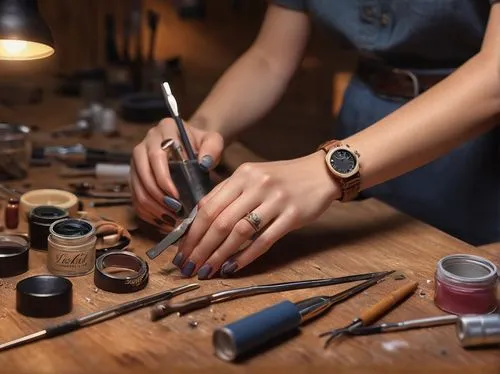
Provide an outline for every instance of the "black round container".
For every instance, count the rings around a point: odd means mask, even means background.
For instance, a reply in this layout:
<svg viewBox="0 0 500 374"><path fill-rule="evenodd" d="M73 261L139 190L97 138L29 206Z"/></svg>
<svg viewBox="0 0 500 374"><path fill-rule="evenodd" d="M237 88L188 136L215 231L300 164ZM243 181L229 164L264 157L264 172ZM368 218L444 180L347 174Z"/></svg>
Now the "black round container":
<svg viewBox="0 0 500 374"><path fill-rule="evenodd" d="M55 317L63 315L68 313L72 310L73 300L72 283L66 278L50 275L39 275L24 279L17 284L16 289L16 308L18 312L26 316L44 318Z"/></svg>
<svg viewBox="0 0 500 374"><path fill-rule="evenodd" d="M57 207L51 206L39 206L33 209L32 209L29 215L29 234L32 248L42 250L47 250L48 244L49 228L52 223L61 219L68 218L69 216L68 212Z"/></svg>

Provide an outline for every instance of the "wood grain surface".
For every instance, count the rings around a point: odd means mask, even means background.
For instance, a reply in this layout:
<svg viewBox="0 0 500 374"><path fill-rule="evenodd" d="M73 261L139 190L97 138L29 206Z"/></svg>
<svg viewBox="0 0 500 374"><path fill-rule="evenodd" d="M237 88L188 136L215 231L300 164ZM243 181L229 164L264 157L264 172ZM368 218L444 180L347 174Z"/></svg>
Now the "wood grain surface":
<svg viewBox="0 0 500 374"><path fill-rule="evenodd" d="M233 278L199 281L200 289L181 296L177 300L239 286L345 275L365 272L395 269L406 273L406 281L389 279L334 308L325 316L302 327L298 334L236 364L222 362L214 356L211 340L213 329L286 299L297 301L310 296L335 293L351 285L342 285L256 296L219 304L181 317L173 315L156 322L149 321L149 310L145 309L60 337L0 353L0 373L123 373L224 372L265 372L408 373L500 373L500 351L496 349L470 351L460 347L453 326L449 326L371 336L341 339L325 350L319 334L329 329L347 324L364 309L409 280L419 281L417 292L384 317L381 321L395 321L445 314L433 304L434 273L436 262L445 255L457 253L471 253L483 256L500 265L499 250L474 248L427 225L398 212L374 199L345 204L336 203L313 225L289 234L277 243L272 250ZM0 280L0 338L2 342L36 331L48 325L99 310L125 301L198 280L181 278L179 271L170 264L176 248L171 248L155 260L150 261L150 282L144 290L132 295L118 295L95 289L92 274L71 279L74 286L74 309L70 315L52 319L27 318L15 311L15 287L17 282L29 275L47 273L45 252L30 251L30 269L27 274ZM19 114L20 120L44 127L52 127L67 123L79 104L71 100L59 101L57 115L43 106ZM77 141L111 149L128 149L147 132L147 126L122 125L123 137L114 139L68 139L69 143ZM67 189L68 181L57 177L57 167L31 169L27 182L34 188L50 186ZM130 228L136 223L132 211L122 207L96 209L100 215L120 222ZM133 236L131 250L146 259L144 252L155 243L156 237L137 231ZM44 143L49 140L40 135L37 140ZM25 222L18 230L25 230Z"/></svg>

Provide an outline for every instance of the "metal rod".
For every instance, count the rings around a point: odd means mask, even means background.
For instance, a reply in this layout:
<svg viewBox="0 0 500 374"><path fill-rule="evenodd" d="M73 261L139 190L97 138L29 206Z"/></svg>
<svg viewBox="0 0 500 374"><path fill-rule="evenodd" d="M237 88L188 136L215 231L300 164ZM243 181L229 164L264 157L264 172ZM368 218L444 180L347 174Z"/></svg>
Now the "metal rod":
<svg viewBox="0 0 500 374"><path fill-rule="evenodd" d="M96 323L102 322L110 319L153 304L176 295L199 288L199 284L189 284L172 289L114 306L104 310L95 312L79 318L67 321L57 325L50 326L43 330L34 333L8 342L0 345L0 351L2 351L36 341L50 338L62 335L90 325Z"/></svg>
<svg viewBox="0 0 500 374"><path fill-rule="evenodd" d="M346 334L355 335L366 335L397 331L402 331L417 328L421 328L453 324L457 322L459 317L455 315L445 315L443 316L431 317L404 321L393 323L385 323L377 325L357 328L349 330Z"/></svg>
<svg viewBox="0 0 500 374"><path fill-rule="evenodd" d="M287 282L252 286L221 291L215 293L189 299L175 303L164 302L153 307L151 311L151 320L157 320L170 314L178 312L182 314L203 308L217 302L222 302L232 300L238 298L267 293L280 292L291 290L318 287L345 283L370 279L378 277L387 272L374 272L340 277L299 281Z"/></svg>

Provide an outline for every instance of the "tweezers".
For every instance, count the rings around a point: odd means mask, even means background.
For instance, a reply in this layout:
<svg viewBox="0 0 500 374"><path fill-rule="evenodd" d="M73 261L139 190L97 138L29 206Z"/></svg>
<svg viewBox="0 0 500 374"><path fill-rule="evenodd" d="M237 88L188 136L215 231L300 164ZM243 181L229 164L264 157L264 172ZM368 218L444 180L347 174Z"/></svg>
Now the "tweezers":
<svg viewBox="0 0 500 374"><path fill-rule="evenodd" d="M268 293L281 292L290 290L303 289L324 286L340 284L357 281L374 279L388 272L374 272L340 277L288 282L253 286L231 289L193 298L187 299L178 303L173 303L163 302L156 305L152 308L150 316L153 321L177 312L183 314L206 307L214 303L232 300L238 298L255 295Z"/></svg>
<svg viewBox="0 0 500 374"><path fill-rule="evenodd" d="M188 216L163 239L153 247L146 251L147 256L151 259L153 259L160 255L166 249L177 242L186 232L189 227L194 220L197 214L198 209L196 205Z"/></svg>

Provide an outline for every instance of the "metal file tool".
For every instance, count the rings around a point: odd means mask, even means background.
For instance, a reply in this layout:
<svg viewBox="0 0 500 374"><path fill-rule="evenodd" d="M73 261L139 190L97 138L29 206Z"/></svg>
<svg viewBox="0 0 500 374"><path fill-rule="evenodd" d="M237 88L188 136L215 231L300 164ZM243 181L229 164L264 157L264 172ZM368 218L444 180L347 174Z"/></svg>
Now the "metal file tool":
<svg viewBox="0 0 500 374"><path fill-rule="evenodd" d="M151 259L153 259L160 255L165 249L174 244L183 236L191 224L194 220L196 216L198 209L196 206L191 212L187 218L185 219L175 228L162 240L157 244L146 252L147 256Z"/></svg>

